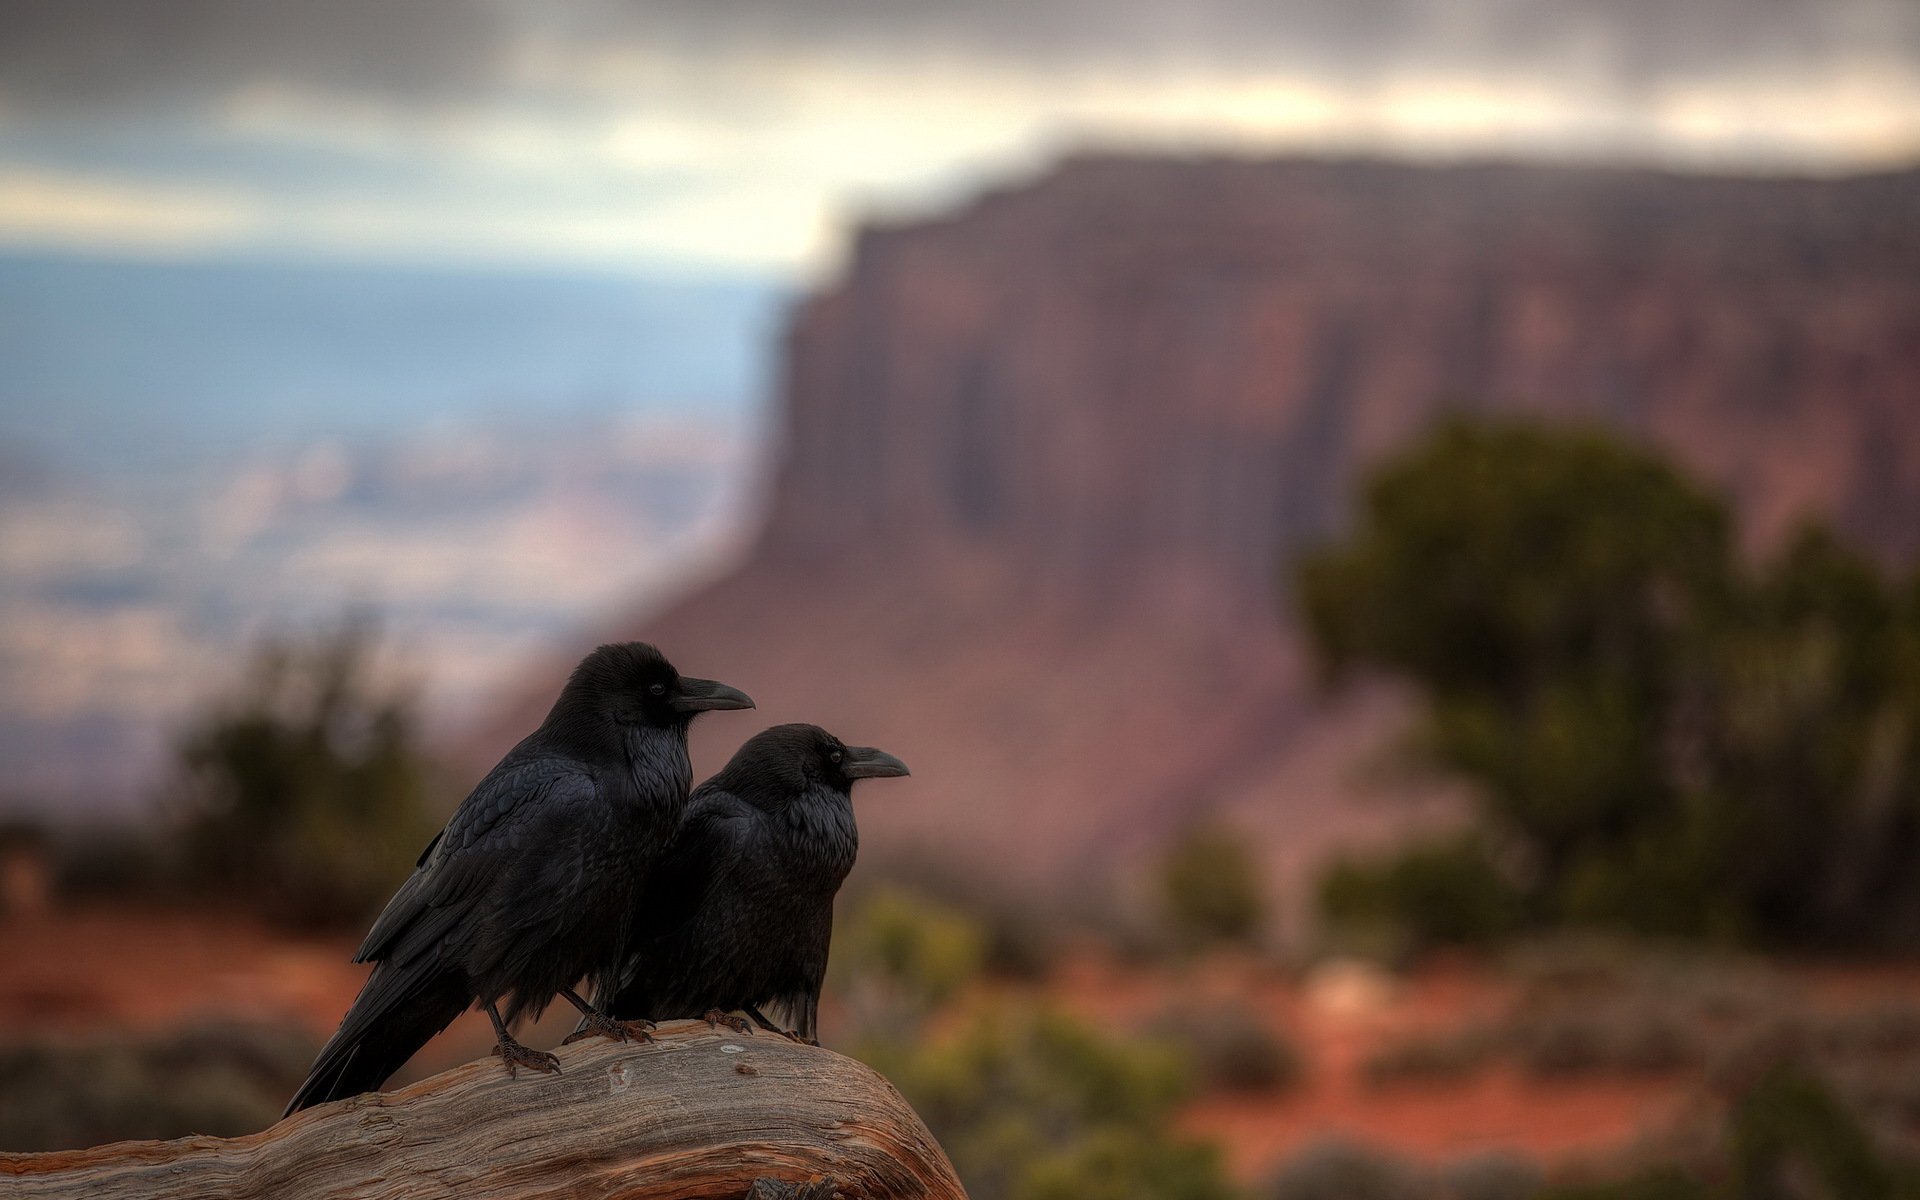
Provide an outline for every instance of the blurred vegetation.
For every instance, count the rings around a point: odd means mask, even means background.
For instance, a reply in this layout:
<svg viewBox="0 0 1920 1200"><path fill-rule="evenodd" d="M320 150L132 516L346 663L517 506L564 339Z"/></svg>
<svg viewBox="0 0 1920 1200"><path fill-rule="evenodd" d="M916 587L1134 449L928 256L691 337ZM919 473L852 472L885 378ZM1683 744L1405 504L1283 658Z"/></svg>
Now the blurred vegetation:
<svg viewBox="0 0 1920 1200"><path fill-rule="evenodd" d="M429 770L411 697L380 685L374 674L375 643L368 623L348 620L331 632L306 640L272 639L257 652L243 688L196 719L179 739L171 811L179 822L184 876L196 893L244 897L255 910L272 919L300 926L361 924L404 878L438 824L429 812Z"/></svg>
<svg viewBox="0 0 1920 1200"><path fill-rule="evenodd" d="M967 912L898 887L879 887L849 902L836 933L832 971L840 1009L860 1035L851 1052L885 1074L913 1104L948 1152L974 1200L1231 1200L1234 1194L1214 1149L1172 1133L1173 1116L1195 1081L1185 1052L1171 1042L1113 1035L1018 996L987 1003L971 988L992 968L986 927Z"/></svg>
<svg viewBox="0 0 1920 1200"><path fill-rule="evenodd" d="M897 887L880 887L846 907L835 933L831 966L837 983L866 1017L894 1026L918 1022L980 974L986 961L986 936L980 925L963 912Z"/></svg>
<svg viewBox="0 0 1920 1200"><path fill-rule="evenodd" d="M1789 1061L1774 1064L1735 1097L1722 1121L1694 1144L1678 1147L1662 1162L1621 1173L1616 1180L1567 1184L1544 1189L1537 1200L1915 1200L1920 1197L1920 1162L1909 1148L1891 1144L1865 1125L1821 1075Z"/></svg>
<svg viewBox="0 0 1920 1200"><path fill-rule="evenodd" d="M909 1039L869 1045L860 1054L899 1087L949 1154L974 1200L1231 1200L1234 1194L1215 1149L1172 1133L1172 1117L1189 1093L1190 1075L1178 1050L1153 1041L1109 1036L1070 1014L1000 1004L980 1009L961 1025Z"/></svg>
<svg viewBox="0 0 1920 1200"><path fill-rule="evenodd" d="M1368 668L1409 680L1426 702L1414 741L1425 758L1474 787L1480 823L1469 839L1423 846L1388 861L1342 863L1327 877L1321 897L1328 920L1394 920L1417 942L1479 942L1523 929L1578 924L1772 946L1875 949L1913 944L1920 926L1920 690L1920 579L1894 578L1823 530L1810 527L1763 563L1739 555L1725 503L1652 452L1597 431L1457 420L1380 469L1368 486L1353 535L1300 561L1295 589L1309 631L1331 676Z"/></svg>
<svg viewBox="0 0 1920 1200"><path fill-rule="evenodd" d="M1151 1033L1182 1052L1199 1087L1208 1092L1256 1093L1282 1091L1298 1085L1306 1075L1305 1059L1297 1047L1273 1029L1258 1011L1239 1000L1195 997L1170 1009L1151 1024Z"/></svg>
<svg viewBox="0 0 1920 1200"><path fill-rule="evenodd" d="M1496 1056L1499 1049L1495 1030L1490 1027L1472 1026L1467 1028L1438 1034L1412 1035L1388 1041L1372 1050L1360 1064L1360 1077L1366 1085L1376 1087L1407 1083L1443 1083L1463 1078L1485 1068Z"/></svg>
<svg viewBox="0 0 1920 1200"><path fill-rule="evenodd" d="M77 827L50 833L54 893L65 898L155 898L179 894L184 888L181 865L148 827L102 825Z"/></svg>
<svg viewBox="0 0 1920 1200"><path fill-rule="evenodd" d="M1255 1191L1259 1200L1532 1200L1541 1189L1543 1176L1539 1166L1526 1158L1497 1153L1481 1153L1433 1168L1420 1166L1397 1155L1335 1136L1305 1147L1284 1163L1265 1185Z"/></svg>
<svg viewBox="0 0 1920 1200"><path fill-rule="evenodd" d="M1246 839L1225 828L1203 825L1188 830L1169 847L1160 868L1160 895L1169 929L1183 949L1202 949L1231 944L1250 946L1258 943L1267 914L1267 899L1260 870Z"/></svg>
<svg viewBox="0 0 1920 1200"><path fill-rule="evenodd" d="M1318 891L1322 916L1352 938L1355 933L1370 933L1374 944L1422 946L1437 945L1483 945L1510 936L1522 927L1526 913L1522 891L1497 861L1478 832L1470 832L1413 844L1380 861L1337 860L1323 873Z"/></svg>
<svg viewBox="0 0 1920 1200"><path fill-rule="evenodd" d="M1331 1137L1305 1147L1284 1163L1261 1193L1265 1200L1421 1200L1421 1183L1413 1167L1399 1158L1343 1138Z"/></svg>
<svg viewBox="0 0 1920 1200"><path fill-rule="evenodd" d="M1520 985L1504 1013L1460 1028L1412 1035L1380 1045L1361 1066L1370 1085L1441 1082L1474 1073L1499 1060L1539 1079L1687 1072L1734 1091L1751 1083L1755 1064L1793 1061L1829 1080L1851 1109L1890 1138L1920 1125L1920 1002L1882 1000L1851 1008L1816 1002L1779 971L1750 959L1598 940L1566 940L1523 948L1511 958Z"/></svg>
<svg viewBox="0 0 1920 1200"><path fill-rule="evenodd" d="M983 940L984 970L995 977L1017 980L1040 980L1055 965L1069 934L1084 932L1088 923L1080 912L1067 912L1059 897L1028 894L1003 879L988 877L953 860L909 852L893 854L882 864L863 864L840 893L837 930L875 894L895 893L965 916ZM1090 911L1103 917L1111 910L1106 903L1089 903Z"/></svg>
<svg viewBox="0 0 1920 1200"><path fill-rule="evenodd" d="M1431 1169L1381 1149L1336 1139L1309 1146L1286 1161L1257 1194L1267 1200L1915 1200L1920 1197L1920 1157L1869 1127L1818 1072L1783 1060L1763 1069L1719 1110L1666 1144L1640 1149L1614 1164L1586 1164L1574 1177L1548 1182L1537 1164L1523 1158L1487 1153Z"/></svg>
<svg viewBox="0 0 1920 1200"><path fill-rule="evenodd" d="M208 1023L165 1034L134 1036L118 1031L84 1039L46 1037L0 1044L0 1151L41 1151L76 1148L133 1138L172 1138L194 1133L229 1137L262 1129L276 1120L286 1097L304 1075L313 1044L311 1033L299 1026Z"/></svg>

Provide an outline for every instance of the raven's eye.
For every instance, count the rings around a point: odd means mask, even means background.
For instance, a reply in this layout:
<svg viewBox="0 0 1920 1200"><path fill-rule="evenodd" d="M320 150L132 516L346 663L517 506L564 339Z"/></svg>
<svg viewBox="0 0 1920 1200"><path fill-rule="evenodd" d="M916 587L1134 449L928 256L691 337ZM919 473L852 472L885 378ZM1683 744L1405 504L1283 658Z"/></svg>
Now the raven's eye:
<svg viewBox="0 0 1920 1200"><path fill-rule="evenodd" d="M843 752L836 750L830 754L830 761L835 764L841 763L843 759Z"/></svg>
<svg viewBox="0 0 1920 1200"><path fill-rule="evenodd" d="M649 687L649 693L656 697L663 696L666 692L666 685L662 683L655 683Z"/></svg>

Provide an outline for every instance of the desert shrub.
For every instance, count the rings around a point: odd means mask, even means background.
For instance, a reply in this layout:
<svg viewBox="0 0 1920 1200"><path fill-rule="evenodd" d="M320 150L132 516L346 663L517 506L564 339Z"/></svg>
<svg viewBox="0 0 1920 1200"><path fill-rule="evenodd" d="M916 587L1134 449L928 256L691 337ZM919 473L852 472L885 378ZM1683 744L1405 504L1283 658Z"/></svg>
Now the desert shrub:
<svg viewBox="0 0 1920 1200"><path fill-rule="evenodd" d="M1908 1003L1883 1001L1840 1012L1801 1012L1751 1035L1744 1045L1728 1048L1714 1074L1722 1087L1749 1084L1766 1070L1796 1072L1804 1079L1817 1080L1852 1119L1857 1120L1875 1142L1900 1162L1920 1163L1920 1045L1915 1042L1915 1009Z"/></svg>
<svg viewBox="0 0 1920 1200"><path fill-rule="evenodd" d="M1291 1156L1256 1194L1263 1200L1532 1200L1542 1187L1543 1173L1538 1164L1519 1156L1496 1152L1473 1155L1432 1169L1420 1167L1392 1153L1335 1136L1310 1145Z"/></svg>
<svg viewBox="0 0 1920 1200"><path fill-rule="evenodd" d="M1547 1187L1535 1195L1535 1200L1720 1200L1709 1186L1675 1168L1662 1166L1634 1171L1622 1179L1604 1182L1588 1182Z"/></svg>
<svg viewBox="0 0 1920 1200"><path fill-rule="evenodd" d="M1587 1006L1561 1005L1542 1011L1523 1013L1511 1021L1504 1032L1515 1058L1529 1072L1542 1076L1606 1073L1661 1073L1702 1064L1708 1052L1684 1013L1666 1005L1642 1000Z"/></svg>
<svg viewBox="0 0 1920 1200"><path fill-rule="evenodd" d="M1477 1027L1450 1033L1407 1037L1387 1042L1374 1049L1361 1064L1362 1080L1371 1086L1387 1086L1398 1083L1442 1082L1470 1075L1486 1066L1496 1050L1493 1031Z"/></svg>
<svg viewBox="0 0 1920 1200"><path fill-rule="evenodd" d="M1052 969L1069 934L1081 931L1082 910L1103 916L1109 909L1084 897L1049 895L1043 897L1009 886L1001 879L987 879L946 862L916 862L909 871L896 867L888 883L966 915L985 937L985 971L1004 979L1041 979Z"/></svg>
<svg viewBox="0 0 1920 1200"><path fill-rule="evenodd" d="M1873 1002L1862 1008L1833 1015L1820 1022L1815 1034L1820 1049L1828 1054L1844 1055L1920 1057L1920 1005L1909 1000L1894 999Z"/></svg>
<svg viewBox="0 0 1920 1200"><path fill-rule="evenodd" d="M1419 1173L1405 1161L1387 1152L1339 1138L1328 1138L1302 1149L1287 1160L1259 1192L1261 1200L1426 1200L1427 1190Z"/></svg>
<svg viewBox="0 0 1920 1200"><path fill-rule="evenodd" d="M1444 1165L1434 1173L1430 1187L1433 1200L1531 1200L1542 1187L1544 1176L1540 1165L1532 1160L1506 1152L1484 1152L1462 1158Z"/></svg>
<svg viewBox="0 0 1920 1200"><path fill-rule="evenodd" d="M983 970L987 940L980 926L959 911L897 888L880 888L858 900L834 934L834 965L836 973L846 985L877 987L913 1009L923 1011L945 1002Z"/></svg>
<svg viewBox="0 0 1920 1200"><path fill-rule="evenodd" d="M983 969L996 977L1031 981L1043 978L1055 964L1069 932L1085 932L1077 927L1085 916L1106 916L1111 909L1105 904L1073 904L1073 893L1034 895L1001 879L987 877L942 860L912 854L893 857L856 875L841 896L851 912L874 893L903 892L933 906L962 915L976 927L983 940Z"/></svg>
<svg viewBox="0 0 1920 1200"><path fill-rule="evenodd" d="M1540 1075L1665 1072L1710 1066L1732 1048L1754 1045L1754 1039L1777 1024L1791 1004L1786 982L1760 964L1745 959L1590 938L1565 938L1532 947L1514 963L1521 983L1519 998L1499 1031L1504 1048L1523 1068Z"/></svg>
<svg viewBox="0 0 1920 1200"><path fill-rule="evenodd" d="M1736 1085L1784 1049L1850 1040L1893 1046L1905 1029L1899 1017L1885 1016L1868 1025L1853 1017L1836 1018L1849 1032L1823 1032L1829 1019L1796 1004L1785 979L1746 960L1669 953L1594 939L1564 939L1527 948L1511 958L1519 988L1503 1012L1482 1023L1385 1042L1362 1064L1363 1077L1372 1084L1444 1079L1470 1074L1498 1059L1538 1076L1613 1075L1706 1070L1707 1076Z"/></svg>
<svg viewBox="0 0 1920 1200"><path fill-rule="evenodd" d="M1323 919L1336 926L1351 928L1384 928L1392 930L1403 945L1415 950L1437 945L1484 944L1506 936L1520 928L1524 913L1521 892L1492 858L1479 837L1468 833L1411 847L1376 860L1341 859L1333 864L1321 878L1319 902Z"/></svg>
<svg viewBox="0 0 1920 1200"><path fill-rule="evenodd" d="M944 1032L866 1045L860 1055L898 1085L948 1152L976 1200L1042 1200L1070 1196L1115 1197L1124 1200L1224 1200L1233 1194L1212 1151L1169 1132L1173 1114L1191 1090L1189 1071L1177 1049L1151 1040L1112 1038L1065 1014L1000 1006L979 1011L969 1021Z"/></svg>
<svg viewBox="0 0 1920 1200"><path fill-rule="evenodd" d="M1742 1197L1811 1195L1824 1200L1900 1200L1920 1195L1920 1175L1908 1164L1895 1164L1825 1082L1799 1067L1784 1065L1773 1070L1736 1102L1729 1136L1731 1165L1729 1193Z"/></svg>
<svg viewBox="0 0 1920 1200"><path fill-rule="evenodd" d="M76 1148L131 1138L171 1138L196 1133L230 1137L269 1126L305 1071L314 1040L303 1028L212 1022L171 1033L132 1038L121 1032L82 1039L37 1038L0 1045L0 1151L40 1151Z"/></svg>
<svg viewBox="0 0 1920 1200"><path fill-rule="evenodd" d="M1749 1020L1778 1014L1793 997L1792 984L1765 960L1736 951L1716 950L1683 941L1659 941L1584 933L1561 934L1516 944L1503 959L1506 967L1520 985L1525 1002L1628 997L1664 999L1716 1020Z"/></svg>
<svg viewBox="0 0 1920 1200"><path fill-rule="evenodd" d="M1211 826L1198 826L1186 832L1170 846L1160 866L1160 898L1170 932L1191 948L1231 943L1252 944L1258 940L1268 911L1262 875L1246 839L1225 829Z"/></svg>
<svg viewBox="0 0 1920 1200"><path fill-rule="evenodd" d="M967 910L982 930L984 937L984 966L988 973L1003 978L1030 981L1042 980L1058 960L1061 944L1060 930L1039 917L1034 910L1006 900L997 899Z"/></svg>
<svg viewBox="0 0 1920 1200"><path fill-rule="evenodd" d="M1225 1183L1218 1149L1210 1145L1142 1139L1130 1133L1109 1130L1090 1137L1057 1152L1042 1155L1030 1166L1013 1193L1016 1200L1232 1200L1235 1192Z"/></svg>
<svg viewBox="0 0 1920 1200"><path fill-rule="evenodd" d="M162 896L178 890L180 867L149 829L104 826L65 831L51 846L55 891L62 896L80 898L130 898Z"/></svg>
<svg viewBox="0 0 1920 1200"><path fill-rule="evenodd" d="M427 804L429 777L410 697L381 688L373 678L374 640L365 623L347 622L331 633L306 641L269 641L256 656L246 684L236 695L195 719L180 738L171 808L180 822L187 880L198 892L244 896L262 914L294 925L359 924L408 872L435 829Z"/></svg>
<svg viewBox="0 0 1920 1200"><path fill-rule="evenodd" d="M1608 1171L1589 1166L1578 1181L1563 1180L1538 1192L1538 1200L1917 1200L1920 1196L1920 1159L1863 1122L1857 1110L1821 1071L1783 1060L1762 1070L1730 1099L1724 1110L1677 1139L1663 1139L1665 1147Z"/></svg>
<svg viewBox="0 0 1920 1200"><path fill-rule="evenodd" d="M1294 1087L1305 1074L1304 1060L1296 1047L1244 1003L1196 1000L1175 1007L1152 1023L1153 1034L1179 1047L1185 1054L1201 1091L1268 1092Z"/></svg>

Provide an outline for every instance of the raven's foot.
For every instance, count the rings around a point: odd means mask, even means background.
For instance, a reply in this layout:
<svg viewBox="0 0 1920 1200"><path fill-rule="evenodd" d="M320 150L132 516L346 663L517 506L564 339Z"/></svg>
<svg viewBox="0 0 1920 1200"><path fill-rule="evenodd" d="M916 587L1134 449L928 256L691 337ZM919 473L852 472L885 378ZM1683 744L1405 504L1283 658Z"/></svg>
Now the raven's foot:
<svg viewBox="0 0 1920 1200"><path fill-rule="evenodd" d="M724 1026L744 1035L752 1034L752 1025L747 1019L714 1009L709 1009L702 1018L712 1027L716 1028Z"/></svg>
<svg viewBox="0 0 1920 1200"><path fill-rule="evenodd" d="M550 1053L532 1049L510 1039L502 1039L491 1052L502 1059L507 1068L510 1077L517 1077L517 1067L524 1066L543 1074L559 1074L561 1070L557 1057Z"/></svg>
<svg viewBox="0 0 1920 1200"><path fill-rule="evenodd" d="M597 1012L583 1014L581 1026L562 1040L564 1046L589 1037L598 1036L621 1042L633 1040L650 1042L654 1040L648 1031L653 1023L649 1021L618 1021Z"/></svg>

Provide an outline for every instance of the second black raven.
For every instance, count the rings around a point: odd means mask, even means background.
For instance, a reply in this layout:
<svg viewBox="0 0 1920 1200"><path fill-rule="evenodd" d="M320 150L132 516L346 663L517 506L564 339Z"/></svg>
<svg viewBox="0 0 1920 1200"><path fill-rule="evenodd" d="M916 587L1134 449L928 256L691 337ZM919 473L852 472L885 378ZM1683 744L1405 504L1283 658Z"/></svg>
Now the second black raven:
<svg viewBox="0 0 1920 1200"><path fill-rule="evenodd" d="M637 642L602 646L580 662L545 721L506 756L462 803L374 924L354 959L376 964L366 983L288 1106L288 1112L376 1087L471 1004L487 1011L499 1039L495 1051L507 1065L557 1071L557 1059L515 1042L509 1028L523 1014L538 1015L557 994L578 1006L592 1030L619 1037L624 1031L573 992L583 978L603 991L616 976L637 894L681 821L691 780L686 729L703 710L752 708L746 694L718 682L684 677L651 645Z"/></svg>
<svg viewBox="0 0 1920 1200"><path fill-rule="evenodd" d="M783 1033L762 1011L768 1004L780 1005L795 1028L788 1035L817 1044L817 1010L830 947L833 898L856 860L857 833L849 791L857 779L908 775L904 762L877 749L846 745L816 725L792 724L773 727L748 740L721 771L696 789L670 847L648 879L632 924L625 983L611 998L596 996L606 1014L620 1020L720 1019L741 1011L765 1028Z"/></svg>

